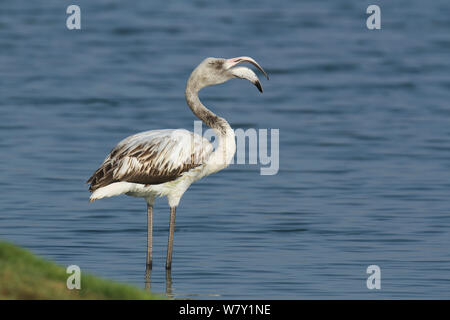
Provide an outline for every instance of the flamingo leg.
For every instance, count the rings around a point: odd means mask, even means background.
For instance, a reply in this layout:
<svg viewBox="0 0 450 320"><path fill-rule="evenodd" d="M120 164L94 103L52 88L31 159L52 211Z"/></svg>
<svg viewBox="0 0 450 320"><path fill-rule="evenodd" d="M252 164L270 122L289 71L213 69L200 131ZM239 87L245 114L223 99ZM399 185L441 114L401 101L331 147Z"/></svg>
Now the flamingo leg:
<svg viewBox="0 0 450 320"><path fill-rule="evenodd" d="M152 250L153 244L152 246L153 240L152 242L153 224L153 205L149 204L147 204L147 220L148 224L147 241L147 251L146 268L147 270L152 269Z"/></svg>
<svg viewBox="0 0 450 320"><path fill-rule="evenodd" d="M166 268L167 270L171 269L172 259L173 246L174 232L175 223L176 211L176 207L171 207L170 210L170 217L169 232L168 245L166 263Z"/></svg>

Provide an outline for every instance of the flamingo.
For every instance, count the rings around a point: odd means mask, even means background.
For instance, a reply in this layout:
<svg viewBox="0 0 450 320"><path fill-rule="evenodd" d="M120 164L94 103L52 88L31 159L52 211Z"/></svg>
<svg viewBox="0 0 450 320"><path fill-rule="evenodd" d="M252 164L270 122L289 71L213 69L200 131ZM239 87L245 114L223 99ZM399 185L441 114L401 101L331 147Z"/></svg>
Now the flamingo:
<svg viewBox="0 0 450 320"><path fill-rule="evenodd" d="M185 91L186 102L194 114L208 126L214 130L218 139L218 144L215 150L210 142L199 135L183 129L172 129L154 130L138 133L123 140L116 145L101 165L88 180L91 202L100 199L124 194L131 196L145 198L147 205L147 254L146 263L147 269L152 269L152 249L153 205L156 197L166 196L170 207L170 213L169 234L165 270L171 270L176 210L182 196L193 182L227 167L234 156L236 148L234 131L226 120L218 116L204 106L198 97L198 93L202 88L223 83L233 78L239 78L248 80L254 84L262 94L263 91L259 79L251 69L236 65L246 62L253 64L269 79L262 67L251 57L243 56L229 59L219 58L206 58L195 68L188 79Z"/></svg>

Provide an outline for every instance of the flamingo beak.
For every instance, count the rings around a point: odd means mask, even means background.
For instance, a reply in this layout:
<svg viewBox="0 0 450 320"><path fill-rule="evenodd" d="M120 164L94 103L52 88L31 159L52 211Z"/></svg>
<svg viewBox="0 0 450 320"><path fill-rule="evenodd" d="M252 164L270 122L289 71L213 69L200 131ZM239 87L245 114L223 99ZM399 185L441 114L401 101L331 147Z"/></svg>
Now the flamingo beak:
<svg viewBox="0 0 450 320"><path fill-rule="evenodd" d="M261 84L258 78L254 72L248 68L242 67L232 68L241 63L247 62L252 64L256 67L265 75L267 79L269 79L268 75L263 69L252 57L243 57L238 57L225 60L225 68L228 70L232 69L231 71L234 76L239 78L246 79L253 83L258 89L261 93L263 92Z"/></svg>
<svg viewBox="0 0 450 320"><path fill-rule="evenodd" d="M241 56L243 57L238 57L225 60L226 68L228 69L232 68L237 65L241 63L247 62L250 63L260 70L269 81L269 78L267 74L264 70L253 58L245 56Z"/></svg>

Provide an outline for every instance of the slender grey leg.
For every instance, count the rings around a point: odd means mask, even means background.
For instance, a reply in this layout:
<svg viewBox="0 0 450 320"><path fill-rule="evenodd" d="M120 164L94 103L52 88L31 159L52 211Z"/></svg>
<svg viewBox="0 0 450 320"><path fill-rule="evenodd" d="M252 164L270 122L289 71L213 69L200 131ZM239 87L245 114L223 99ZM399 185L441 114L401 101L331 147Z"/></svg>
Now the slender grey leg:
<svg viewBox="0 0 450 320"><path fill-rule="evenodd" d="M166 269L171 269L172 259L173 243L174 235L174 231L176 212L176 207L171 207L170 210L170 219L169 232L168 245L167 254L166 265Z"/></svg>
<svg viewBox="0 0 450 320"><path fill-rule="evenodd" d="M147 245L147 255L146 264L147 268L145 269L152 269L152 239L153 219L153 206L149 204L147 204L147 219L148 224Z"/></svg>

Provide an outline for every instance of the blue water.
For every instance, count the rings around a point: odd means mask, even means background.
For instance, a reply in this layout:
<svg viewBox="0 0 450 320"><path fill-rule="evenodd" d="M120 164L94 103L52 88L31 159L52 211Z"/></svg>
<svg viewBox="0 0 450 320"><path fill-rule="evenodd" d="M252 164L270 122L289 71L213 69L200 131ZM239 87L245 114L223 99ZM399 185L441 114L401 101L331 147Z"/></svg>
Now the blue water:
<svg viewBox="0 0 450 320"><path fill-rule="evenodd" d="M280 130L280 171L274 176L259 175L260 165L234 165L191 186L177 210L171 292L177 297L212 298L273 298L277 299L328 298L450 298L450 92L450 3L446 0L424 1L268 1L198 1L173 3L165 1L8 1L0 3L0 239L14 242L62 265L78 264L83 271L144 287L146 235L146 209L144 200L121 196L89 204L86 180L118 141L136 132L160 128L193 128L194 116L184 103L184 86L191 71L205 56L230 57L245 55L254 57L271 76L270 81L260 78L265 92L261 95L250 83L236 80L201 91L203 103L228 120L233 128L272 128ZM155 205L153 292L166 291L164 266L169 216L168 204L164 199ZM65 24L67 5L77 3L82 11L82 31L68 31ZM382 29L371 31L366 28L366 8L370 3L381 6ZM381 290L366 289L366 268L373 263L381 268Z"/></svg>

